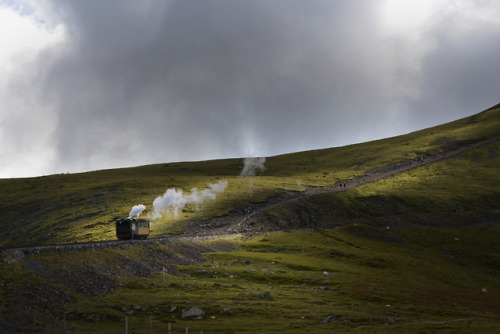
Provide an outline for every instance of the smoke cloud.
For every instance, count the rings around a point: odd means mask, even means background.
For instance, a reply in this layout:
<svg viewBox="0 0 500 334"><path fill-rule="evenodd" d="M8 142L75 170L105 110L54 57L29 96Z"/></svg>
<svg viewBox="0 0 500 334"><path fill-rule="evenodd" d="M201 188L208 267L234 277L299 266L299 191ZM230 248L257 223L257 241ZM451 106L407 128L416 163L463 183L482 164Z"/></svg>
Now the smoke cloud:
<svg viewBox="0 0 500 334"><path fill-rule="evenodd" d="M266 158L264 157L260 157L256 158L245 158L244 161L244 166L240 174L240 176L255 176L258 171L264 171L265 169L264 162L265 164Z"/></svg>
<svg viewBox="0 0 500 334"><path fill-rule="evenodd" d="M193 188L189 194L184 194L181 189L177 190L173 188L168 189L163 196L157 197L153 202L154 211L153 214L153 219L158 219L164 212L172 212L177 215L179 211L189 204L194 204L197 206L205 200L216 200L216 194L224 191L228 184L224 179L216 183L209 183L205 189L200 191L196 188Z"/></svg>
<svg viewBox="0 0 500 334"><path fill-rule="evenodd" d="M133 206L131 211L130 212L128 217L129 219L133 217L139 217L139 216L145 209L146 208L145 205L141 204L139 205L137 205Z"/></svg>

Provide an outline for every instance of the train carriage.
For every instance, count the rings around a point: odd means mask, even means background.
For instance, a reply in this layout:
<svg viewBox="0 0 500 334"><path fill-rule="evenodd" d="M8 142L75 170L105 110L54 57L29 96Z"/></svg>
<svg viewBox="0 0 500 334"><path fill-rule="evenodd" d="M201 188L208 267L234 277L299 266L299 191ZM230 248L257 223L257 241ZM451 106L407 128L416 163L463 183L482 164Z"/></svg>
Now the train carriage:
<svg viewBox="0 0 500 334"><path fill-rule="evenodd" d="M118 238L123 240L136 239L145 239L149 236L150 232L150 221L145 219L133 219L127 218L129 219L118 219L116 222L116 234Z"/></svg>

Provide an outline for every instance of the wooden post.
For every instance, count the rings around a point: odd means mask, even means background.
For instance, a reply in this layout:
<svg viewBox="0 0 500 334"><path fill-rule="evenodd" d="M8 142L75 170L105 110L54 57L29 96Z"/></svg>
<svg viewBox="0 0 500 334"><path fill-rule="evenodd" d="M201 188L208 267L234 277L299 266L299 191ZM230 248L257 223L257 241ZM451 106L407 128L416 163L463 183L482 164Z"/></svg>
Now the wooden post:
<svg viewBox="0 0 500 334"><path fill-rule="evenodd" d="M152 333L152 316L150 316L149 319L149 330L150 334Z"/></svg>
<svg viewBox="0 0 500 334"><path fill-rule="evenodd" d="M125 334L128 334L128 317L125 317Z"/></svg>
<svg viewBox="0 0 500 334"><path fill-rule="evenodd" d="M171 334L171 324L169 321L168 326L168 334Z"/></svg>
<svg viewBox="0 0 500 334"><path fill-rule="evenodd" d="M166 275L164 274L168 273L168 270L166 269L168 268L162 267L163 279L165 282Z"/></svg>
<svg viewBox="0 0 500 334"><path fill-rule="evenodd" d="M189 331L187 326L185 329L185 334L189 334Z"/></svg>

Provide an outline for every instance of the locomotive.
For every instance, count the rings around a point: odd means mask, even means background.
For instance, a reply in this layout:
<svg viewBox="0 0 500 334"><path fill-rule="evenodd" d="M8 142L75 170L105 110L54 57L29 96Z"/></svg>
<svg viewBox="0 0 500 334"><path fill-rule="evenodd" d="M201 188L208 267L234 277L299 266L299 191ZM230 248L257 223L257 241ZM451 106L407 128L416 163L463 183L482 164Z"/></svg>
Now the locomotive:
<svg viewBox="0 0 500 334"><path fill-rule="evenodd" d="M150 232L150 221L146 219L136 219L129 218L125 219L116 219L116 234L118 239L126 240L133 239L145 239L149 236Z"/></svg>

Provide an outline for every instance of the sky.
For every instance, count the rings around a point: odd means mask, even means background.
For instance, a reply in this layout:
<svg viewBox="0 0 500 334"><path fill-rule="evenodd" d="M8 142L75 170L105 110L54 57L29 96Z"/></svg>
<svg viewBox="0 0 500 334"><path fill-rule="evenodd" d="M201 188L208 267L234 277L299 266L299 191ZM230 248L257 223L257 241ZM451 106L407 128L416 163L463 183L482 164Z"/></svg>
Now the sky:
<svg viewBox="0 0 500 334"><path fill-rule="evenodd" d="M404 134L475 114L500 102L500 0L251 0L85 0L0 0L0 178L28 177L170 162L245 157L266 157L292 152L341 146Z"/></svg>

